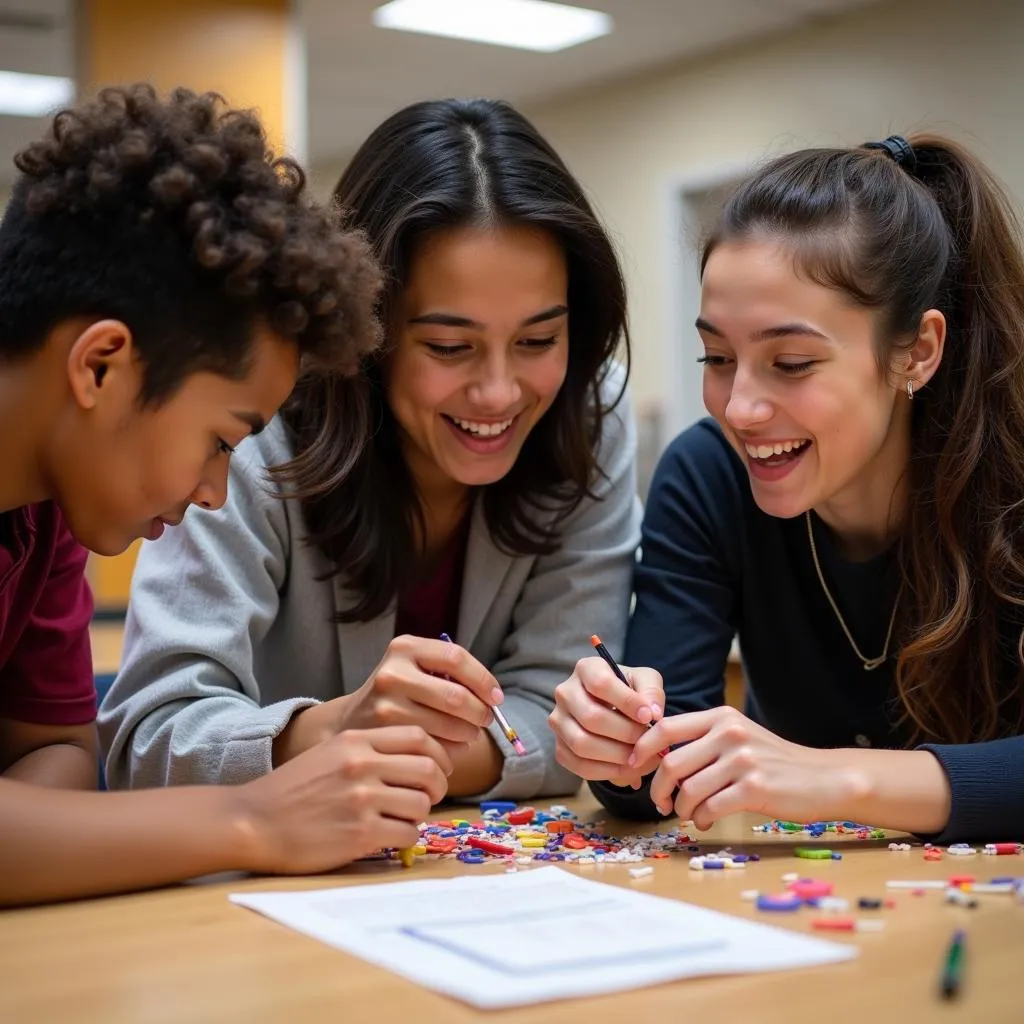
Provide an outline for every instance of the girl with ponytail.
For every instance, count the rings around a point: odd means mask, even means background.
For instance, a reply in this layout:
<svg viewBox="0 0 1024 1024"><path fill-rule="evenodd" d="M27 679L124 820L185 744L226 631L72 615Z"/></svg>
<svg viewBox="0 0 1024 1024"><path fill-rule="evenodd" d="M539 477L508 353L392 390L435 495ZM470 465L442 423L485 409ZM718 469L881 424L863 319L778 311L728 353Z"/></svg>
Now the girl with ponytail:
<svg viewBox="0 0 1024 1024"><path fill-rule="evenodd" d="M703 249L701 314L696 325L704 346L704 399L711 417L681 434L662 457L647 508L626 657L637 688L632 694L596 659L587 661L559 688L553 717L562 763L587 779L610 810L633 817L675 812L702 827L741 809L793 820L849 818L950 839L1024 837L1024 266L1017 223L1005 194L978 160L950 140L923 134L846 149L809 149L774 160L743 183L730 198ZM738 634L748 683L746 714L723 706L723 668Z"/></svg>

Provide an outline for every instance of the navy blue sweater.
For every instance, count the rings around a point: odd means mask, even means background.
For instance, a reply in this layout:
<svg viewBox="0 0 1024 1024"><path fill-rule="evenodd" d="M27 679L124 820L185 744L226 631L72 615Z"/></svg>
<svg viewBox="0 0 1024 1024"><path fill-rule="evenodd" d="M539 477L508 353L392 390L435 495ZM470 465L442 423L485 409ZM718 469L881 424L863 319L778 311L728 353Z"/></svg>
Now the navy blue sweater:
<svg viewBox="0 0 1024 1024"><path fill-rule="evenodd" d="M683 432L663 454L653 480L643 527L642 556L635 577L636 604L627 639L624 664L656 667L665 679L667 715L711 708L724 703L724 669L733 638L738 634L747 682L747 715L781 737L810 747L907 747L907 735L900 727L893 680L894 657L873 672L863 670L826 599L812 560L805 518L781 519L764 514L754 503L745 465L710 418ZM941 763L952 787L952 812L940 841L1024 839L1024 737L1017 736L969 745L924 745ZM889 552L863 564L847 562L836 551L823 524L812 515L815 541L825 579L859 648L869 658L881 654L897 588L894 560ZM613 814L630 818L657 819L646 788L636 791L593 782L592 791Z"/></svg>

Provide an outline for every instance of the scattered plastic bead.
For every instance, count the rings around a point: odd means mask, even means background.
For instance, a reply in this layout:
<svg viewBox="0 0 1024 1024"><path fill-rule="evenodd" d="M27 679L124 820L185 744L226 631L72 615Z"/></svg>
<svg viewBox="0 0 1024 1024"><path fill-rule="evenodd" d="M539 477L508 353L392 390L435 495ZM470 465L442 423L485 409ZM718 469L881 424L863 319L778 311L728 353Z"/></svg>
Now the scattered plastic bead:
<svg viewBox="0 0 1024 1024"><path fill-rule="evenodd" d="M818 909L827 912L835 912L842 913L849 909L849 900L841 897L828 896L815 900Z"/></svg>
<svg viewBox="0 0 1024 1024"><path fill-rule="evenodd" d="M798 873L794 872L788 872L782 875L782 881L786 883L793 882L797 881L800 877Z"/></svg>
<svg viewBox="0 0 1024 1024"><path fill-rule="evenodd" d="M952 887L962 887L972 885L975 881L974 876L961 874L950 876L947 881L947 884Z"/></svg>
<svg viewBox="0 0 1024 1024"><path fill-rule="evenodd" d="M647 866L645 867L635 867L629 869L629 874L634 878L639 878L644 877L653 873L653 867Z"/></svg>
<svg viewBox="0 0 1024 1024"><path fill-rule="evenodd" d="M793 850L796 857L804 859L817 859L821 860L828 859L832 859L833 850L829 849L806 848L798 847Z"/></svg>
<svg viewBox="0 0 1024 1024"><path fill-rule="evenodd" d="M479 805L482 813L492 810L500 814L502 814L515 811L517 806L515 802L495 800L496 801L484 801Z"/></svg>
<svg viewBox="0 0 1024 1024"><path fill-rule="evenodd" d="M977 907L977 900L967 893L956 887L952 887L946 890L946 902L961 906L969 909L973 909Z"/></svg>
<svg viewBox="0 0 1024 1024"><path fill-rule="evenodd" d="M867 910L874 910L881 909L883 905L883 900L875 898L862 897L858 899L858 909Z"/></svg>
<svg viewBox="0 0 1024 1024"><path fill-rule="evenodd" d="M786 912L794 911L800 908L802 901L791 892L777 895L770 895L762 894L757 897L756 902L757 909L765 911Z"/></svg>
<svg viewBox="0 0 1024 1024"><path fill-rule="evenodd" d="M809 879L800 879L787 885L787 890L804 900L814 900L833 895L835 886L829 882L817 881Z"/></svg>
<svg viewBox="0 0 1024 1024"><path fill-rule="evenodd" d="M826 917L816 919L811 922L812 928L819 930L842 931L850 932L871 931L881 931L884 927L884 922L880 920L861 921L850 917Z"/></svg>

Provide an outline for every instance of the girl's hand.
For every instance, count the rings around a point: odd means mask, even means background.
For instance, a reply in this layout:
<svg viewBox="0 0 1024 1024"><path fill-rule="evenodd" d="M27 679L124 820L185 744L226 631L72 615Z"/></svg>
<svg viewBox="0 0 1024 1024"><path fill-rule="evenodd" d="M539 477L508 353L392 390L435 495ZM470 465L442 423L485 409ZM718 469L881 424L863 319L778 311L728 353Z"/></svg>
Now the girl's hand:
<svg viewBox="0 0 1024 1024"><path fill-rule="evenodd" d="M503 694L495 677L475 658L456 643L413 636L398 636L391 641L383 658L366 682L354 693L338 700L340 716L336 731L414 724L450 748L473 743L493 718L491 706L503 702Z"/></svg>
<svg viewBox="0 0 1024 1024"><path fill-rule="evenodd" d="M650 668L623 668L623 673L632 681L632 688L618 679L604 660L597 656L580 659L572 675L555 689L555 707L547 719L556 736L556 760L582 779L638 787L644 773L653 770L658 759L656 747L650 764L639 763L634 767L628 764L637 740L647 732L649 723L660 719L665 701L660 673Z"/></svg>
<svg viewBox="0 0 1024 1024"><path fill-rule="evenodd" d="M639 738L629 764L643 767L662 748L683 744L662 758L650 786L651 799L662 814L671 814L673 807L680 820L692 820L696 828L704 831L720 818L741 811L755 812L773 818L804 822L842 816L840 808L852 798L857 781L852 771L838 763L832 751L809 748L785 741L729 706L666 718ZM672 793L679 788L673 804Z"/></svg>

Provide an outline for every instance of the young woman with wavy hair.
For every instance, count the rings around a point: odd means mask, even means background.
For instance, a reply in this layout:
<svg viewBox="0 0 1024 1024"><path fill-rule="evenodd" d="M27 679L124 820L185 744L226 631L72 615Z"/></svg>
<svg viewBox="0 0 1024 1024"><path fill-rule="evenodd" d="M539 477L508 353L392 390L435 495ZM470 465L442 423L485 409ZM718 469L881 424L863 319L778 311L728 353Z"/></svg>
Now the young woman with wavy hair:
<svg viewBox="0 0 1024 1024"><path fill-rule="evenodd" d="M700 318L705 403L712 416L679 436L662 458L647 511L626 660L655 670L636 670L640 694L629 694L598 661L586 663L559 691L554 719L563 763L589 780L610 809L636 815L675 812L702 827L738 809L798 820L841 817L950 838L1020 838L1024 833L1024 607L1024 271L1018 229L1010 204L988 171L965 149L941 137L921 135L846 149L807 150L777 159L748 179L730 198L704 249ZM723 706L722 674L732 639L738 633L749 686L746 715ZM654 730L607 710L609 703L634 713L653 704L665 715ZM656 751L679 744L662 760Z"/></svg>
<svg viewBox="0 0 1024 1024"><path fill-rule="evenodd" d="M556 763L547 719L554 693L596 630L621 652L640 517L635 490L635 435L616 352L627 355L624 286L614 250L577 181L530 123L504 102L451 100L416 104L396 113L371 134L342 176L334 195L348 226L365 234L386 273L380 311L386 340L356 381L309 379L277 422L235 457L229 505L216 517L189 517L179 532L144 551L133 585L124 667L101 712L109 777L120 786L251 779L335 734L381 725L418 725L448 746L454 763L448 795L529 798L574 790L579 780ZM520 757L491 715L498 702L527 753ZM272 467L276 482L292 498L280 502L266 481ZM367 447L352 443L366 421L374 433Z"/></svg>

